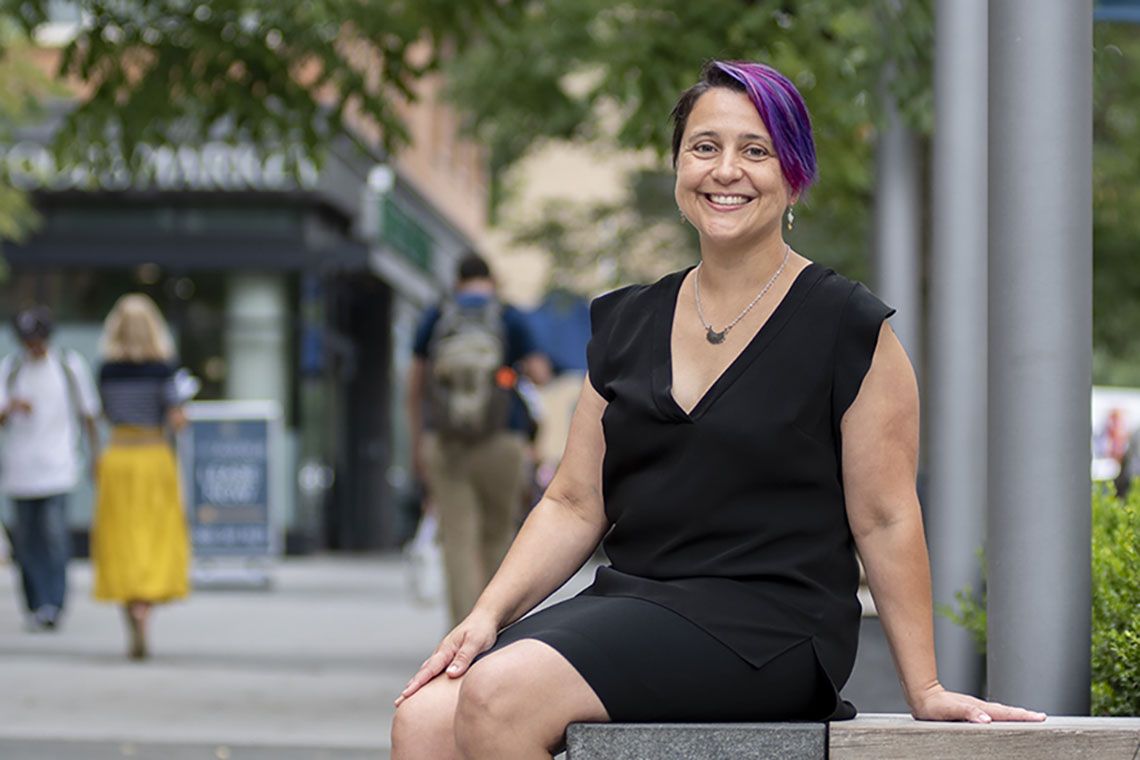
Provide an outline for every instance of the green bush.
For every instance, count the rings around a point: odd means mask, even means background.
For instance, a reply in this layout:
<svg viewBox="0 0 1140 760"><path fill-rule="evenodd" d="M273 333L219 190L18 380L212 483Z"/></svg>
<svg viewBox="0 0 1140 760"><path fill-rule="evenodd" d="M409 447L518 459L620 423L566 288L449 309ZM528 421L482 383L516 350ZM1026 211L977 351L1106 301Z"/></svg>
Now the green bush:
<svg viewBox="0 0 1140 760"><path fill-rule="evenodd" d="M1129 490L1128 499L1118 499L1112 487L1097 485L1092 494L1092 587L1091 710L1093 715L1112 716L1140 716L1140 555L1140 479ZM978 595L969 586L955 594L957 606L940 605L937 612L968 629L983 654L986 642L986 618L985 565L983 554L979 551L983 572L983 587Z"/></svg>
<svg viewBox="0 0 1140 760"><path fill-rule="evenodd" d="M1134 482L1125 501L1117 499L1111 488L1095 488L1093 493L1092 550L1092 714L1097 715L1140 715L1140 556L1140 482Z"/></svg>

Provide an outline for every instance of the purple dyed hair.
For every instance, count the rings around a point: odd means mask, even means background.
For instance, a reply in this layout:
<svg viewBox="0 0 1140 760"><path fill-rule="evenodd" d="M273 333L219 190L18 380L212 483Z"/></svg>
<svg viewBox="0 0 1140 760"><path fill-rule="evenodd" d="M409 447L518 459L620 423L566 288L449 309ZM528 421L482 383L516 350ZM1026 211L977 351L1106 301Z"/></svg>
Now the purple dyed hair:
<svg viewBox="0 0 1140 760"><path fill-rule="evenodd" d="M673 165L677 164L682 139L689 115L700 96L711 89L719 87L745 93L753 104L769 132L785 178L794 194L800 194L816 180L817 168L810 116L800 93L788 78L771 67L759 63L718 61L707 62L702 70L700 80L681 95L671 115L674 126L672 145Z"/></svg>

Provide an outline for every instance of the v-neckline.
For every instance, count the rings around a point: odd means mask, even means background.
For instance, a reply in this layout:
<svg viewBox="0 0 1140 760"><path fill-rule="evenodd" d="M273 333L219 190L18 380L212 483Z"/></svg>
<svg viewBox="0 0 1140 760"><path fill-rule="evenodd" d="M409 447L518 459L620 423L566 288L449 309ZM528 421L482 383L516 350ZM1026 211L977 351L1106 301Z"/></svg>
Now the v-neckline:
<svg viewBox="0 0 1140 760"><path fill-rule="evenodd" d="M673 356L672 335L680 290L685 279L695 266L678 272L672 287L663 289L663 303L655 315L656 331L655 339L664 359L655 366L652 380L654 401L659 410L668 417L687 422L694 422L702 416L722 392L728 388L763 350L780 329L801 301L810 283L807 275L823 268L811 261L796 276L788 290L765 321L757 330L745 346L706 389L690 410L683 409L673 394Z"/></svg>

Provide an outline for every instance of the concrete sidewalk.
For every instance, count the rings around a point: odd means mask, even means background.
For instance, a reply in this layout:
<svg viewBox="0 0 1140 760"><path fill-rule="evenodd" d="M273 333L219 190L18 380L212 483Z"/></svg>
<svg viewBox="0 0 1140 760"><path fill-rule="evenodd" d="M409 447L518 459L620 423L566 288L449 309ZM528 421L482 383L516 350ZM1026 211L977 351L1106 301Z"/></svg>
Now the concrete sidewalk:
<svg viewBox="0 0 1140 760"><path fill-rule="evenodd" d="M16 583L11 567L0 570L0 758L20 758L331 758L386 757L393 699L445 629L443 606L424 608L409 602L399 558L381 559L289 559L274 570L275 584L271 591L201 591L183 603L157 609L153 622L153 659L140 664L125 660L123 627L119 609L90 600L90 569L86 563L74 562L69 614L58 633L28 633L18 612Z"/></svg>

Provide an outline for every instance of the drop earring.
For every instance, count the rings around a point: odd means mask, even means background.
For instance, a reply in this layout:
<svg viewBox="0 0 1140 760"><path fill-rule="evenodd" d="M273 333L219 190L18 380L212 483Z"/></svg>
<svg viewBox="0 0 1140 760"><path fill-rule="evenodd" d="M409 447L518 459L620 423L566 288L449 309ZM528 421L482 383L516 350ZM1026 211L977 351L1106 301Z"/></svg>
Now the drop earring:
<svg viewBox="0 0 1140 760"><path fill-rule="evenodd" d="M678 208L679 217L683 225L689 222L688 218L685 215L683 211L682 211Z"/></svg>
<svg viewBox="0 0 1140 760"><path fill-rule="evenodd" d="M786 220L787 230L792 231L795 219L793 207L789 206L787 212Z"/></svg>

